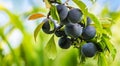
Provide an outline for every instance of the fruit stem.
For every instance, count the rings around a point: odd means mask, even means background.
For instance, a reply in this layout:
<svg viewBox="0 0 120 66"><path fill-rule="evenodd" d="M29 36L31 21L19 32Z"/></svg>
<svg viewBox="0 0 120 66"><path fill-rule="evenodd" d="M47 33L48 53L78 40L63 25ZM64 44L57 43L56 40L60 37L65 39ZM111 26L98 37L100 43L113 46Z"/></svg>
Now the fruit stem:
<svg viewBox="0 0 120 66"><path fill-rule="evenodd" d="M48 20L50 15L50 10L47 15Z"/></svg>
<svg viewBox="0 0 120 66"><path fill-rule="evenodd" d="M67 4L68 6L68 2L71 0L66 0L64 4Z"/></svg>

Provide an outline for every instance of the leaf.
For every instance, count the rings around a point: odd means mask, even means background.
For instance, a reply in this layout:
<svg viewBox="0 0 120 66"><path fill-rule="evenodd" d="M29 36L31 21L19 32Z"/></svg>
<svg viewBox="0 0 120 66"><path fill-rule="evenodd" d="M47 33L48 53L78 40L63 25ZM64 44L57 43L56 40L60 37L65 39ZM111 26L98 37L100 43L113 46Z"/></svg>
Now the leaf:
<svg viewBox="0 0 120 66"><path fill-rule="evenodd" d="M89 0L94 4L96 1L97 0Z"/></svg>
<svg viewBox="0 0 120 66"><path fill-rule="evenodd" d="M61 3L61 0L57 0L57 2Z"/></svg>
<svg viewBox="0 0 120 66"><path fill-rule="evenodd" d="M60 23L60 19L57 11L56 6L52 6L50 9L50 13L53 18L54 19L59 21Z"/></svg>
<svg viewBox="0 0 120 66"><path fill-rule="evenodd" d="M54 38L54 35L53 35L48 42L45 48L45 50L47 54L50 59L55 59L57 53L56 46Z"/></svg>
<svg viewBox="0 0 120 66"><path fill-rule="evenodd" d="M99 32L100 30L101 34L103 30L102 25L97 17L91 13L88 13L88 15L92 20L95 24L95 25L97 28Z"/></svg>
<svg viewBox="0 0 120 66"><path fill-rule="evenodd" d="M82 54L81 50L82 46L86 43L83 41L80 43L79 52L78 50L80 60L80 64L83 64L86 60L85 56Z"/></svg>
<svg viewBox="0 0 120 66"><path fill-rule="evenodd" d="M111 26L111 24L102 24L103 28L110 28Z"/></svg>
<svg viewBox="0 0 120 66"><path fill-rule="evenodd" d="M108 66L105 55L103 53L99 53L98 60L98 66Z"/></svg>
<svg viewBox="0 0 120 66"><path fill-rule="evenodd" d="M36 38L38 34L38 33L42 27L45 22L43 22L39 24L36 28L34 32L34 38L36 42Z"/></svg>
<svg viewBox="0 0 120 66"><path fill-rule="evenodd" d="M100 41L99 44L100 48L103 50L105 50L106 46L106 43L104 41Z"/></svg>
<svg viewBox="0 0 120 66"><path fill-rule="evenodd" d="M51 8L51 5L48 0L44 0L46 7L47 8Z"/></svg>
<svg viewBox="0 0 120 66"><path fill-rule="evenodd" d="M86 5L80 0L73 0L73 1L80 9L84 15L83 18L85 26L86 26L86 24L87 18L86 20L88 13L88 9Z"/></svg>
<svg viewBox="0 0 120 66"><path fill-rule="evenodd" d="M30 16L29 19L29 20L33 20L43 17L45 17L45 15L41 14L34 14Z"/></svg>
<svg viewBox="0 0 120 66"><path fill-rule="evenodd" d="M110 52L111 55L113 59L114 60L117 52L115 48L110 41L109 38L104 35L104 37L102 38L106 44L107 47Z"/></svg>
<svg viewBox="0 0 120 66"><path fill-rule="evenodd" d="M88 8L87 7L82 1L78 0L73 0L73 1L81 10L86 17L88 13Z"/></svg>
<svg viewBox="0 0 120 66"><path fill-rule="evenodd" d="M55 28L54 21L50 20L49 21L50 27L50 31L53 31Z"/></svg>

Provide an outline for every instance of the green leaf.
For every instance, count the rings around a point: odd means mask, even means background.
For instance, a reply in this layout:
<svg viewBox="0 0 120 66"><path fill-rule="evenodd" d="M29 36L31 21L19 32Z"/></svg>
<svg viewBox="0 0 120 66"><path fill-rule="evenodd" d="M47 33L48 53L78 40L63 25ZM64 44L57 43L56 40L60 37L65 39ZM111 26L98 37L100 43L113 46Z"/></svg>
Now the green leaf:
<svg viewBox="0 0 120 66"><path fill-rule="evenodd" d="M38 33L42 27L44 23L45 22L43 22L39 24L36 28L34 32L34 38L36 42L36 38L38 34Z"/></svg>
<svg viewBox="0 0 120 66"><path fill-rule="evenodd" d="M86 60L85 56L83 54L82 56L81 50L82 46L87 42L82 41L80 44L80 47L78 48L79 52L78 50L80 60L80 64L83 64Z"/></svg>
<svg viewBox="0 0 120 66"><path fill-rule="evenodd" d="M50 59L55 59L57 53L56 46L54 39L54 35L53 35L48 42L45 48L45 50L47 54Z"/></svg>
<svg viewBox="0 0 120 66"><path fill-rule="evenodd" d="M51 6L51 5L48 0L44 0L46 7L46 8L50 8Z"/></svg>
<svg viewBox="0 0 120 66"><path fill-rule="evenodd" d="M54 30L55 28L54 21L50 20L49 21L50 27L50 31Z"/></svg>
<svg viewBox="0 0 120 66"><path fill-rule="evenodd" d="M61 0L57 0L57 2L61 3Z"/></svg>
<svg viewBox="0 0 120 66"><path fill-rule="evenodd" d="M73 0L73 1L80 9L84 15L83 16L84 23L86 27L86 23L87 19L86 19L88 15L88 9L86 5L80 0Z"/></svg>
<svg viewBox="0 0 120 66"><path fill-rule="evenodd" d="M20 29L22 32L24 29L22 23L22 22L18 16L18 15L12 13L7 9L4 7L0 5L0 11L4 11L9 17L10 18L10 22L16 27Z"/></svg>
<svg viewBox="0 0 120 66"><path fill-rule="evenodd" d="M104 41L100 41L99 44L100 48L103 50L105 50L106 46L106 43Z"/></svg>
<svg viewBox="0 0 120 66"><path fill-rule="evenodd" d="M103 30L102 25L99 20L94 14L90 13L88 13L88 15L92 20L95 24L95 25L98 30L98 32L99 30L101 34Z"/></svg>
<svg viewBox="0 0 120 66"><path fill-rule="evenodd" d="M89 0L94 4L96 1L97 0Z"/></svg>
<svg viewBox="0 0 120 66"><path fill-rule="evenodd" d="M60 19L57 11L56 6L52 5L52 7L50 9L50 13L53 18L54 19L60 22Z"/></svg>
<svg viewBox="0 0 120 66"><path fill-rule="evenodd" d="M73 0L73 1L81 10L86 17L88 13L88 9L86 5L80 0Z"/></svg>
<svg viewBox="0 0 120 66"><path fill-rule="evenodd" d="M117 52L115 48L110 41L109 38L104 35L104 37L102 38L106 44L107 47L110 52L111 55L113 59L114 60Z"/></svg>
<svg viewBox="0 0 120 66"><path fill-rule="evenodd" d="M104 54L103 53L99 53L98 60L98 66L108 66L106 58Z"/></svg>

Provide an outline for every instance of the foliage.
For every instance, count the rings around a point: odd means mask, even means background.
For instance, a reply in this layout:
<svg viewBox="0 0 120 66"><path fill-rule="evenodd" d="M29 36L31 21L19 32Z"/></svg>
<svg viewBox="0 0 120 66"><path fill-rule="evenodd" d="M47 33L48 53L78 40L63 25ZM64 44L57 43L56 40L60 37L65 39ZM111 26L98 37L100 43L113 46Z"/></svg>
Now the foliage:
<svg viewBox="0 0 120 66"><path fill-rule="evenodd" d="M3 27L0 27L0 66L14 66L12 65L19 66L77 66L81 65L85 66L84 62L85 63L88 62L90 58L88 58L82 55L81 50L81 48L87 41L82 40L78 39L74 43L69 49L64 49L64 50L58 47L58 37L57 37L53 34L45 34L41 29L44 23L45 22L39 22L41 23L36 25L38 26L35 28L34 35L33 34L29 34L25 28L23 22L24 22L19 15L13 13L4 7L2 6L0 6L0 11L4 11L9 17L10 19L9 23ZM97 32L95 37L91 40L90 41L95 43L99 48L100 49L92 59L93 60L98 60L97 62L98 66L108 66L111 64L107 63L110 61L107 59L112 57L111 62L115 61L117 51L112 41L111 42L112 34L111 29L110 29L115 23L116 20L118 22L120 15L120 13L103 13L102 17L103 19L105 14L109 14L109 16L113 16L114 21L112 18L105 18L105 20L101 20L100 17L97 16L89 12L86 4L80 0L72 0L72 2L78 6L78 7L82 12L84 16L82 18L83 23L86 24L86 18L89 16L93 23L91 25L95 27ZM57 2L53 2L54 0L52 0L52 3L50 0L44 0L44 2L46 6L49 10L47 16L42 13L38 13L38 11L40 11L43 9L34 10L34 9L28 13L25 13L21 15L24 16L29 16L29 18L27 19L32 20L34 20L40 18L46 18L44 17L55 19L53 20L57 21L57 24L60 24L60 20L59 15L56 8L56 4L60 4L63 3L59 0L55 0ZM22 41L19 47L14 49L11 45L8 40L8 38L12 31L16 29L18 29L22 33L23 37ZM3 44L1 43L3 43L7 44L11 52L6 55L2 54L4 49L2 47ZM6 34L4 34L4 32L6 28L6 26L10 26L8 25L12 25L12 29ZM69 6L68 1L69 3L69 0L62 4L65 4L68 8L70 7L74 8L73 6ZM95 0L91 0L93 3L94 5L95 1ZM34 41L33 39L35 39L35 43ZM53 27L53 25L50 26ZM59 63L58 64L58 65L55 64ZM105 9L104 11L106 12ZM38 14L33 14L36 13ZM32 15L30 16L28 15ZM114 16L112 15L116 15ZM63 27L62 29L64 29Z"/></svg>
<svg viewBox="0 0 120 66"><path fill-rule="evenodd" d="M88 9L85 4L81 1L77 0L73 0L73 1L77 6L78 4L79 9L80 8L84 15L84 18L88 16L89 16L94 23L95 28L96 26L97 34L96 39L92 40L95 42L96 42L96 43L101 45L100 47L102 50L102 52L97 52L99 53L98 56L98 66L107 66L107 61L105 57L105 55L102 55L107 53L105 51L109 51L113 59L114 59L116 54L116 50L112 44L109 40L110 40L109 36L111 36L111 35L107 33L105 29L103 29L104 25L103 27L102 25L98 18L93 14L88 12ZM51 3L53 2L49 2L51 5L50 9L50 13L52 16L51 17L59 22L60 22L60 20L58 16L58 14L56 8L54 4ZM52 48L53 51L55 48L54 46L54 49ZM86 21L86 19L83 20ZM103 45L104 43L104 46L101 46ZM83 61L83 59L80 60ZM47 3L46 5L48 5ZM53 39L54 41L54 38ZM47 46L48 48L48 45ZM107 47L107 50L106 49Z"/></svg>

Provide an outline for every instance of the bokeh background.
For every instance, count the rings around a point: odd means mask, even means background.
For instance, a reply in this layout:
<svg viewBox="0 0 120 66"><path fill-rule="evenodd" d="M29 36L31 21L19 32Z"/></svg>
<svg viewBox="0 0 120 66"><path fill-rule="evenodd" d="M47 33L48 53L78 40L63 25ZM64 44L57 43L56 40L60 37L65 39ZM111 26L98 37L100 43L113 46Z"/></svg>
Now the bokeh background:
<svg viewBox="0 0 120 66"><path fill-rule="evenodd" d="M56 57L54 60L50 59L49 58L46 54L45 50L45 46L51 36L52 35L48 35L44 34L41 30L37 38L37 40L35 43L33 33L34 35L34 31L37 26L44 18L39 19L31 21L32 20L28 20L28 17L33 14L36 13L41 13L47 15L48 11L48 9L46 9L45 5L43 2L43 0L0 0L0 66L83 66L78 64L77 63L77 59L76 58L78 54L78 50L72 47L70 49L64 50L63 50L57 46L57 41L56 39L57 53ZM111 41L112 41L114 45L117 50L117 54L115 60L113 61L110 60L110 58L107 59L109 64L109 66L120 66L120 25L120 0L92 0L94 2L91 2L91 0L81 0L88 6L89 12L90 12L94 14L101 20L106 21L107 19L111 19L115 22L113 26L111 27L112 35ZM97 66L97 59L93 58L87 58L87 61L82 65L85 66ZM73 0L70 0L68 4L74 7L78 7L71 1ZM62 0L60 1L64 2L67 0Z"/></svg>

